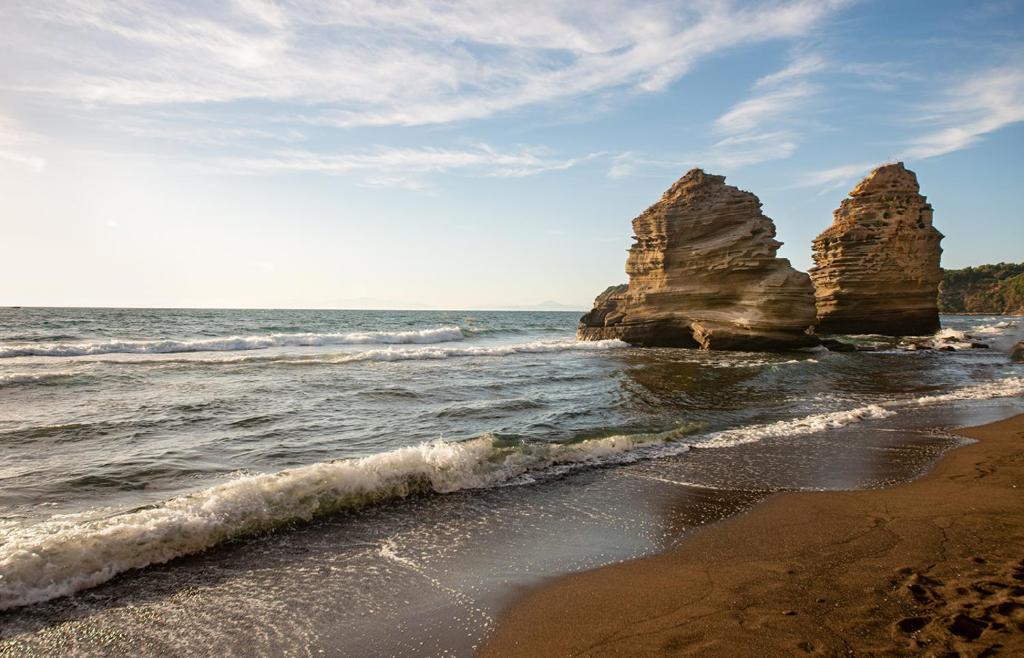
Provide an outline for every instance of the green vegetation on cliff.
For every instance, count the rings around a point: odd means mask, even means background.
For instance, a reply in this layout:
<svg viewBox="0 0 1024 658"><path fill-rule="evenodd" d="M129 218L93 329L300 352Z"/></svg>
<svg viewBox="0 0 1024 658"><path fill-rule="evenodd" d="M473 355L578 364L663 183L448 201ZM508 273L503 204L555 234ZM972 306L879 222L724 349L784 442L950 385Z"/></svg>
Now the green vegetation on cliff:
<svg viewBox="0 0 1024 658"><path fill-rule="evenodd" d="M1024 264L1000 263L992 265L984 265L956 270L945 270L939 291L939 312L952 313L983 313L1024 315Z"/></svg>

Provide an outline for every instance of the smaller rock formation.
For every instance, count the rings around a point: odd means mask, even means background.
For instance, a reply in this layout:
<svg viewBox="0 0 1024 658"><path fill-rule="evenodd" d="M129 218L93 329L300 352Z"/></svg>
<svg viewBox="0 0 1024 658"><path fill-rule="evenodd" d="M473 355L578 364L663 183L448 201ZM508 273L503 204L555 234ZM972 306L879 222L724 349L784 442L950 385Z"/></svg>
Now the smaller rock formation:
<svg viewBox="0 0 1024 658"><path fill-rule="evenodd" d="M876 168L855 188L834 213L834 223L813 241L815 266L809 272L815 286L819 334L878 334L898 336L931 334L939 329L937 298L942 275L940 264L942 234L932 226L932 208L920 193L916 175L899 163Z"/></svg>
<svg viewBox="0 0 1024 658"><path fill-rule="evenodd" d="M815 317L813 287L808 276L792 268L787 260L775 257L779 246L772 220L761 213L761 203L755 195L725 184L725 178L693 169L671 186L657 202L632 221L635 239L626 263L629 284L609 288L596 298L593 310L582 317L577 337L582 340L617 338L641 346L667 346L735 350L773 350L817 345L817 339L808 333Z"/></svg>
<svg viewBox="0 0 1024 658"><path fill-rule="evenodd" d="M1018 341L1013 347L1011 351L1011 360L1024 363L1024 341Z"/></svg>

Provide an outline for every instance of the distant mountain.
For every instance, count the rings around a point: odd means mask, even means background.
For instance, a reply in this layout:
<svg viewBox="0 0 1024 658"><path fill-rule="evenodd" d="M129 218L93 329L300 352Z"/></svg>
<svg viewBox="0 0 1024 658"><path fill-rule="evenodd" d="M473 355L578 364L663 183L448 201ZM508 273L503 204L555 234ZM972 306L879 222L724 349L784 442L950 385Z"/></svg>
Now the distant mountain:
<svg viewBox="0 0 1024 658"><path fill-rule="evenodd" d="M945 270L939 291L939 312L950 313L980 313L1024 315L1024 264L999 263L954 270Z"/></svg>
<svg viewBox="0 0 1024 658"><path fill-rule="evenodd" d="M527 311L562 311L585 312L584 305L580 305L566 304L549 300L532 305L510 306L503 306L499 308L502 310Z"/></svg>
<svg viewBox="0 0 1024 658"><path fill-rule="evenodd" d="M565 304L549 300L548 301L544 301L536 305L536 308L540 309L574 311L579 311L586 310L579 305Z"/></svg>

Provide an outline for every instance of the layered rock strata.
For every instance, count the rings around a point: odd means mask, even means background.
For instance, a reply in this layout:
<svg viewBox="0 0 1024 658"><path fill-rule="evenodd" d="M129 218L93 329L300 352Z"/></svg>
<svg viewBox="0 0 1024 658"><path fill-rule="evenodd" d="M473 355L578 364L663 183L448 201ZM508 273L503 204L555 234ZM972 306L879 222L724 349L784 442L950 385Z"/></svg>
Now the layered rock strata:
<svg viewBox="0 0 1024 658"><path fill-rule="evenodd" d="M920 193L916 175L899 163L878 167L855 187L834 213L834 223L813 241L814 267L809 271L816 289L817 333L905 335L921 335L933 333L939 329L938 308L938 287L942 277L940 263L942 234L932 226L932 207Z"/></svg>
<svg viewBox="0 0 1024 658"><path fill-rule="evenodd" d="M692 169L668 189L659 201L633 220L634 240L626 264L629 284L609 288L596 298L594 308L582 318L577 335L582 340L617 338L636 345L692 347L733 350L779 350L813 345L818 342L808 331L815 319L813 288L809 276L792 268L787 260L775 257L781 243L775 239L775 224L761 212L761 203L755 195L725 184L725 178Z"/></svg>

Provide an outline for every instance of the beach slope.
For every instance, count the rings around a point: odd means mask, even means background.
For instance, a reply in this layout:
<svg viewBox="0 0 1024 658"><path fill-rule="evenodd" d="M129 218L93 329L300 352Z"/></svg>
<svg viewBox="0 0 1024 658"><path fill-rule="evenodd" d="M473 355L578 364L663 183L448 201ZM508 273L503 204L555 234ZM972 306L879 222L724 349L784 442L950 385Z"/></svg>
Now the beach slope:
<svg viewBox="0 0 1024 658"><path fill-rule="evenodd" d="M564 577L534 590L512 605L481 652L483 656L656 655L718 655L741 656L800 655L1024 655L1024 415L960 432L978 441L948 453L927 476L908 484L885 490L777 494L751 511L694 534L668 553Z"/></svg>

